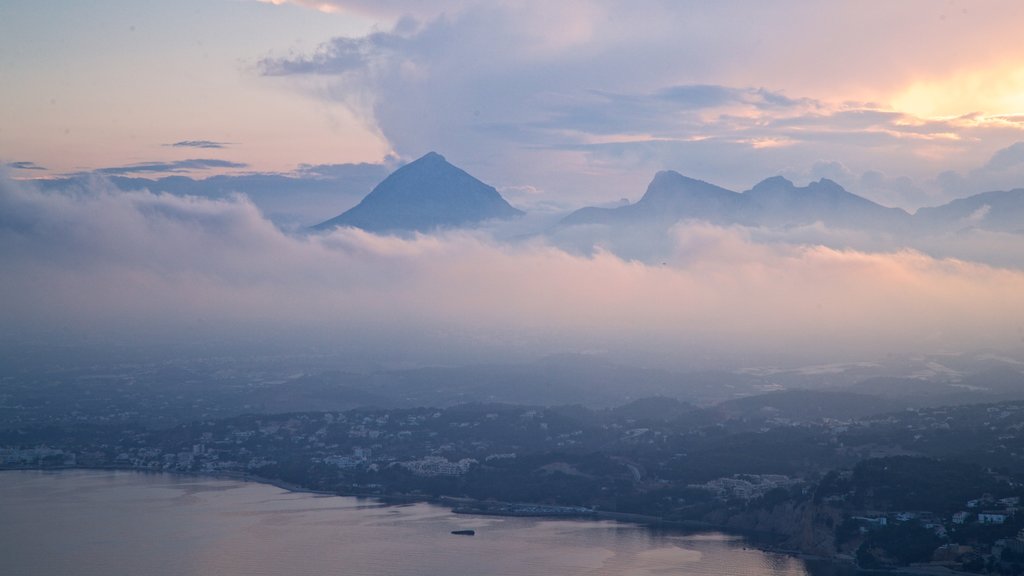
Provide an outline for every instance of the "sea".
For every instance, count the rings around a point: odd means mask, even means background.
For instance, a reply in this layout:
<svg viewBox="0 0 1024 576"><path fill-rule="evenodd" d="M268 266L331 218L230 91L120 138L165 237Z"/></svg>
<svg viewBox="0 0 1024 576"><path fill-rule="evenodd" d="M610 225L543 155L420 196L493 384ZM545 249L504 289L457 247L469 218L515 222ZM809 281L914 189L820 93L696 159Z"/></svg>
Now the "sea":
<svg viewBox="0 0 1024 576"><path fill-rule="evenodd" d="M72 470L68 471L2 471L0 475L0 572L6 576L126 576L335 575L358 576L500 575L753 576L836 576L836 567L826 563L817 564L786 555L761 551L740 537L716 532L688 533L653 529L635 524L606 521L461 515L441 506L425 503L389 505L375 500L294 492L262 483L215 478L144 472ZM475 535L452 535L452 530L475 530Z"/></svg>

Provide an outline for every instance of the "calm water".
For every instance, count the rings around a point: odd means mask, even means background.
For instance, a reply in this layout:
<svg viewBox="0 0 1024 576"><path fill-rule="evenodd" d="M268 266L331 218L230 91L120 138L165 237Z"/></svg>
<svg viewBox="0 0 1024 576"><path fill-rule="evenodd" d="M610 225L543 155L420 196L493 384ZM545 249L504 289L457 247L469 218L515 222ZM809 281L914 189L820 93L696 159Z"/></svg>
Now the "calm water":
<svg viewBox="0 0 1024 576"><path fill-rule="evenodd" d="M463 516L434 505L383 506L368 500L292 493L265 484L159 474L84 471L52 472L0 472L0 575L61 575L90 576L133 575L389 575L629 575L803 576L809 573L801 560L745 548L742 540L719 534L688 535L656 533L639 526L611 522ZM477 536L454 536L451 529L476 528Z"/></svg>

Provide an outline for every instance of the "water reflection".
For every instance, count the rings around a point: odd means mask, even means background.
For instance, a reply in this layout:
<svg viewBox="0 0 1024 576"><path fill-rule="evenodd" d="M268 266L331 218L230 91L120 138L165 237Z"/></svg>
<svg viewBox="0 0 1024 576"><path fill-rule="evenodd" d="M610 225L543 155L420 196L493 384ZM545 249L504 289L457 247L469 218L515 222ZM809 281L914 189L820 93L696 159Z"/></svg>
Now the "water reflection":
<svg viewBox="0 0 1024 576"><path fill-rule="evenodd" d="M91 576L144 573L154 575L223 574L316 574L377 575L470 574L511 576L528 574L662 576L840 576L784 555L768 554L745 546L744 540L722 534L687 534L607 521L552 520L456 515L444 508L426 504L383 506L368 500L292 493L268 485L216 479L122 472L71 471L58 473L0 472L0 505L5 517L0 527L0 574L77 574ZM452 529L476 529L476 537L451 536Z"/></svg>

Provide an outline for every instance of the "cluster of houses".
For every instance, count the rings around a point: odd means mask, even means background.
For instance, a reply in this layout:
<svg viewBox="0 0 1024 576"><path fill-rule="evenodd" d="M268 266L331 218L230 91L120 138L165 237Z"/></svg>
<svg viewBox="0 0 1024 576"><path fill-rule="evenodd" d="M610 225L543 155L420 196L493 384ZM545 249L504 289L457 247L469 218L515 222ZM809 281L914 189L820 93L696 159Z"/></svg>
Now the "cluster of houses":
<svg viewBox="0 0 1024 576"><path fill-rule="evenodd" d="M968 510L960 511L953 515L952 522L956 524L965 524L973 518L980 524L1002 524L1017 511L1020 501L1020 497L1009 497L996 500L991 495L985 494L981 498L971 500L966 503Z"/></svg>
<svg viewBox="0 0 1024 576"><path fill-rule="evenodd" d="M692 484L687 487L704 490L713 494L717 500L725 501L737 499L747 501L758 498L770 491L777 488L787 488L804 483L799 479L795 479L784 475L772 474L738 474L727 477L722 477L700 484Z"/></svg>
<svg viewBox="0 0 1024 576"><path fill-rule="evenodd" d="M950 522L956 525L961 525L973 523L992 525L1002 525L1017 511L1020 501L1020 497L1011 497L996 499L987 494L980 498L971 500L966 503L966 510L961 510L951 515ZM851 518L858 521L867 529L872 526L885 526L892 522L919 521L924 527L933 529L938 536L945 537L947 532L945 524L931 512L903 511L887 513L859 515Z"/></svg>
<svg viewBox="0 0 1024 576"><path fill-rule="evenodd" d="M404 468L419 476L458 476L466 473L472 465L477 464L478 460L466 458L453 462L441 456L427 456L422 459L403 462L398 463Z"/></svg>
<svg viewBox="0 0 1024 576"><path fill-rule="evenodd" d="M25 466L42 466L46 464L64 466L74 466L76 462L75 454L59 449L55 449L41 446L29 448L0 448L0 465L16 467Z"/></svg>

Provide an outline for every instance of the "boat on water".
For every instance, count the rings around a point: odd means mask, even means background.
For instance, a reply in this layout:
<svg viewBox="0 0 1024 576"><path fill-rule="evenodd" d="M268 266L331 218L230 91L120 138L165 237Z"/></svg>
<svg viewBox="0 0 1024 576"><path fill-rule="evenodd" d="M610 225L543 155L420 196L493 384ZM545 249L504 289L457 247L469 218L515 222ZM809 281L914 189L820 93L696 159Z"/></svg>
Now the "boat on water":
<svg viewBox="0 0 1024 576"><path fill-rule="evenodd" d="M455 530L451 531L451 534L456 535L462 535L471 536L475 535L475 530L471 529L464 529L460 530Z"/></svg>

